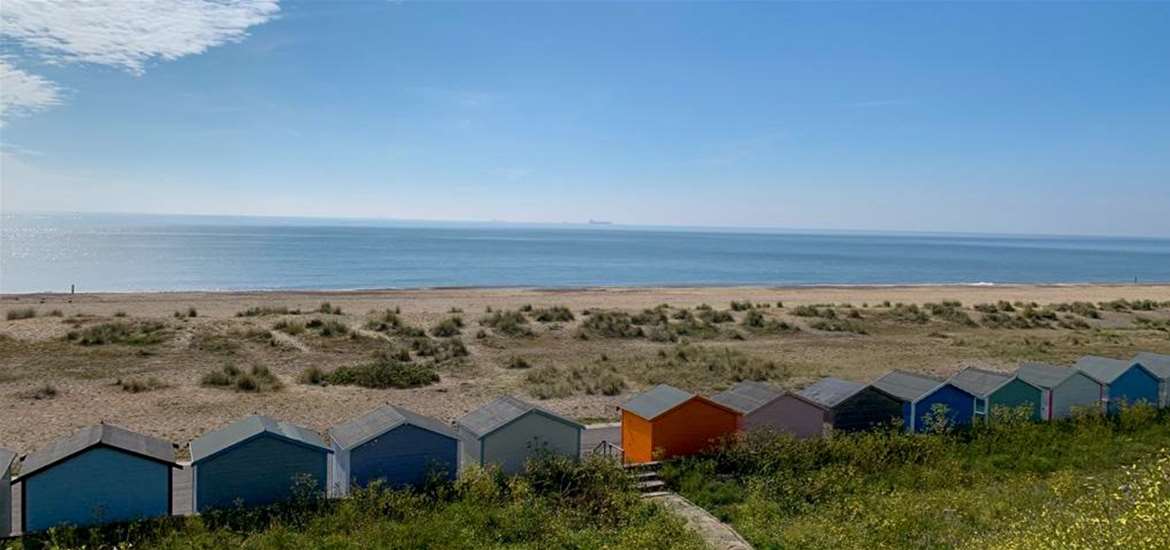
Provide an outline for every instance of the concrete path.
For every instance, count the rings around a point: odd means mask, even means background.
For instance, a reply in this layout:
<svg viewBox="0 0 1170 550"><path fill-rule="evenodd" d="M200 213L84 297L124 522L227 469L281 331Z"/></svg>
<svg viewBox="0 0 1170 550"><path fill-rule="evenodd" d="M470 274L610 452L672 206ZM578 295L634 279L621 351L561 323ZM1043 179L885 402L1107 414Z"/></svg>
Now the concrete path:
<svg viewBox="0 0 1170 550"><path fill-rule="evenodd" d="M718 550L752 550L752 546L730 526L721 522L707 511L699 507L687 499L675 493L666 493L650 497L649 499L660 504L670 511L683 518L688 526L700 535L711 548Z"/></svg>

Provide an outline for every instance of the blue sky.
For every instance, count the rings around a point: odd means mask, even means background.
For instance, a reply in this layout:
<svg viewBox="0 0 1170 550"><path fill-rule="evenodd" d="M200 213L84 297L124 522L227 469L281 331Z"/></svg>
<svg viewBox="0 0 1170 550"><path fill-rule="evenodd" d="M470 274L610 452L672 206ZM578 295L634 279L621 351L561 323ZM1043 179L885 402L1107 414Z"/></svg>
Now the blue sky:
<svg viewBox="0 0 1170 550"><path fill-rule="evenodd" d="M2 23L5 97L0 182L3 209L228 214L550 222L602 219L637 224L1170 236L1170 4L1038 4L420 3L410 2L286 3L258 0L230 8L208 3L212 18L194 8L142 10L116 0L85 14L26 8L24 0L8 0Z"/></svg>

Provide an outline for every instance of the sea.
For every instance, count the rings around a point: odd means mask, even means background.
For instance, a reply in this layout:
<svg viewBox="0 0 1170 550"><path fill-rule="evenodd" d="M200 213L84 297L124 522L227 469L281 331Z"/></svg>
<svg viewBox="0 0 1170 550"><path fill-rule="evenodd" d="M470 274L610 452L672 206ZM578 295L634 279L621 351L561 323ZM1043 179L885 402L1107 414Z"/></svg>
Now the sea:
<svg viewBox="0 0 1170 550"><path fill-rule="evenodd" d="M446 287L520 287L565 288L637 286L961 285L1170 282L1170 238L804 231L793 230L684 228L584 224L447 223L396 221L164 215L7 213L0 215L0 293L79 292L404 289Z"/></svg>

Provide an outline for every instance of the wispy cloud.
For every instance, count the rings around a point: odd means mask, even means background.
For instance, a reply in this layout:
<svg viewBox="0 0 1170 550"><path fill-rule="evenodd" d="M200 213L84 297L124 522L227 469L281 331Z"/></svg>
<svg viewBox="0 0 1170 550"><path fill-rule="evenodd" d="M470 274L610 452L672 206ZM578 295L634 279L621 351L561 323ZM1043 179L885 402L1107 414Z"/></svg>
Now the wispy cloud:
<svg viewBox="0 0 1170 550"><path fill-rule="evenodd" d="M0 58L0 127L10 116L27 114L48 108L59 103L60 99L57 86L47 80L36 75L30 74L10 65L6 59Z"/></svg>
<svg viewBox="0 0 1170 550"><path fill-rule="evenodd" d="M143 74L152 58L166 61L205 52L209 48L243 39L249 28L272 19L279 11L278 0L59 0L55 1L5 0L0 16L0 37L20 47L22 65L35 62L56 64L87 63L117 67L136 75ZM8 59L4 64L3 82L5 90L3 116L43 109L60 101L52 82L13 67ZM21 84L20 95L6 93L14 84Z"/></svg>

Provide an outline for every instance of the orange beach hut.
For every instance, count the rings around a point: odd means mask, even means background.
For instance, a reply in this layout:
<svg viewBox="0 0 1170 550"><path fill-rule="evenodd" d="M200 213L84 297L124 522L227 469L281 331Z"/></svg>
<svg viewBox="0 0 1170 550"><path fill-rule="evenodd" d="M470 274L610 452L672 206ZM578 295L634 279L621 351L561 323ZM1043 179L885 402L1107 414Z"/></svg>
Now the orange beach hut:
<svg viewBox="0 0 1170 550"><path fill-rule="evenodd" d="M733 409L704 397L681 390L668 385L658 385L632 398L620 406L622 441L626 461L636 463L694 454L706 449L714 440L737 431L740 414Z"/></svg>

